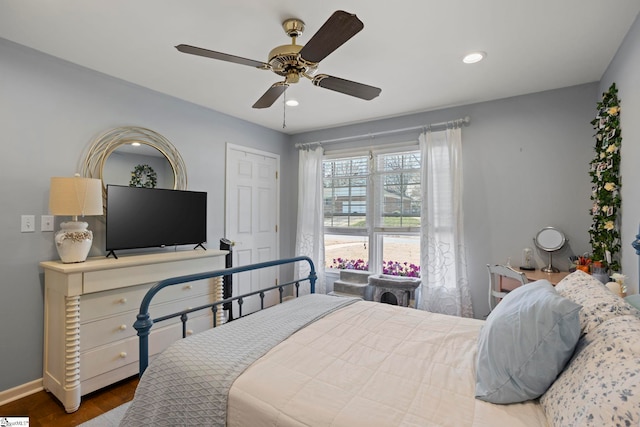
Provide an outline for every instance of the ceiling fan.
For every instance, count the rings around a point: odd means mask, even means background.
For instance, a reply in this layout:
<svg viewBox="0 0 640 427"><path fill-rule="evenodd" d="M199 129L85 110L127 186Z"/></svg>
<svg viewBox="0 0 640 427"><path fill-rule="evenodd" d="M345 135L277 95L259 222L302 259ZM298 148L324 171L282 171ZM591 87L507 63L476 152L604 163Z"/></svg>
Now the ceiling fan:
<svg viewBox="0 0 640 427"><path fill-rule="evenodd" d="M364 24L355 15L342 11L335 11L305 45L297 45L296 40L304 31L304 22L295 18L285 20L282 25L285 32L292 40L291 44L279 46L270 51L268 62L263 62L183 44L175 47L181 52L226 61L272 71L286 79L272 85L253 106L253 108L268 108L284 93L290 84L297 83L301 76L310 79L314 85L366 100L370 100L380 95L381 89L376 87L324 74L316 75L318 63L364 28Z"/></svg>

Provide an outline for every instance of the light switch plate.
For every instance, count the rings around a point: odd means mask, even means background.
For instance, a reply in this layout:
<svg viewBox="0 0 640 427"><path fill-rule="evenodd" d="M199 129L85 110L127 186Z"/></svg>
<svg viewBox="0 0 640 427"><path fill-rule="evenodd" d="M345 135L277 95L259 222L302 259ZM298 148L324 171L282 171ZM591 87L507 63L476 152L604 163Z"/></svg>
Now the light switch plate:
<svg viewBox="0 0 640 427"><path fill-rule="evenodd" d="M35 232L35 215L22 215L21 218L21 232Z"/></svg>
<svg viewBox="0 0 640 427"><path fill-rule="evenodd" d="M41 231L45 232L49 231L54 231L54 216L52 215L42 215L41 218Z"/></svg>

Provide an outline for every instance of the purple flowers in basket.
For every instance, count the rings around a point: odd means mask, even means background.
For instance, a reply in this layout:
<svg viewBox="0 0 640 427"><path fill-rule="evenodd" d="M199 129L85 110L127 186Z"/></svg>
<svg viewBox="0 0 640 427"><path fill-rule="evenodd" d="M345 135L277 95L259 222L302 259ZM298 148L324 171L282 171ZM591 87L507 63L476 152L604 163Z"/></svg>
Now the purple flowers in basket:
<svg viewBox="0 0 640 427"><path fill-rule="evenodd" d="M382 274L389 275L409 277L413 277L417 278L420 277L420 266L407 262L387 261L383 261L382 268ZM369 267L367 262L362 259L355 260L339 258L334 258L331 267L335 269L346 269L367 271Z"/></svg>

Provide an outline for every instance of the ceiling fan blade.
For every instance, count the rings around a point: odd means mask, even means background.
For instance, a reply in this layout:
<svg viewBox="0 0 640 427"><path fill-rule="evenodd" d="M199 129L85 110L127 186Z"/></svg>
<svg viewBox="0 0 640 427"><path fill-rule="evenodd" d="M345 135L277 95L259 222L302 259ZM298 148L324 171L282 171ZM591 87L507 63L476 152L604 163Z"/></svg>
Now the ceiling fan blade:
<svg viewBox="0 0 640 427"><path fill-rule="evenodd" d="M366 100L371 100L378 96L381 92L380 88L375 87L360 83L324 74L319 74L312 79L312 83L316 86L332 90L356 97Z"/></svg>
<svg viewBox="0 0 640 427"><path fill-rule="evenodd" d="M249 59L237 56L214 51L188 45L182 44L174 47L181 52L215 59L264 69L268 69L270 68L269 64L259 61Z"/></svg>
<svg viewBox="0 0 640 427"><path fill-rule="evenodd" d="M330 17L316 33L312 37L299 52L300 56L307 62L315 63L319 62L363 29L364 25L355 15L340 10L333 13Z"/></svg>
<svg viewBox="0 0 640 427"><path fill-rule="evenodd" d="M288 88L288 84L285 82L279 82L272 85L252 107L258 109L266 108L270 107L286 90Z"/></svg>

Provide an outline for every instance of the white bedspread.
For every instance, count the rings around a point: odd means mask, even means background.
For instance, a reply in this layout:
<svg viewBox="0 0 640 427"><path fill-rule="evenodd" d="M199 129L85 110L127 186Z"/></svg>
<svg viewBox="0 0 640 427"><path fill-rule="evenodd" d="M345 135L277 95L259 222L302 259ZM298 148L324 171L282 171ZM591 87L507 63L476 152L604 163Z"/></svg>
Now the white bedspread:
<svg viewBox="0 0 640 427"><path fill-rule="evenodd" d="M175 342L152 362L144 373L136 390L135 396L122 421L121 426L139 427L144 426L225 426L228 390L235 379L252 363L276 345L301 328L343 306L354 303L356 299L314 294L301 297L252 314L230 323Z"/></svg>
<svg viewBox="0 0 640 427"><path fill-rule="evenodd" d="M476 346L477 336L483 321L446 316L384 304L361 301L339 310L297 332L263 356L242 374L231 387L228 400L227 425L232 427L285 426L470 426L547 426L545 416L537 401L508 405L495 405L474 399Z"/></svg>

